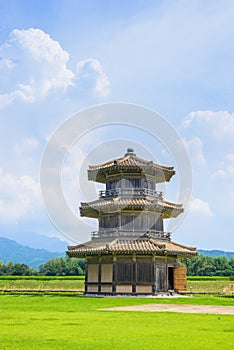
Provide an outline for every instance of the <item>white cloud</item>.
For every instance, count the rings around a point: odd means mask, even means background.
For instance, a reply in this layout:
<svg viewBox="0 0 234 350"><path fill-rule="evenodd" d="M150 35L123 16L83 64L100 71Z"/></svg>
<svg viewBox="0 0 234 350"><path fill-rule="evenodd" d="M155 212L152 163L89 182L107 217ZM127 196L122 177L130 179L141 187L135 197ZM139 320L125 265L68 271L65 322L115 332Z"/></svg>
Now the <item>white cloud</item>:
<svg viewBox="0 0 234 350"><path fill-rule="evenodd" d="M69 59L69 54L62 48L58 42L54 40L42 30L30 28L26 30L21 30L15 29L10 33L9 40L0 47L0 70L2 77L4 73L4 79L1 78L0 91L4 92L0 96L0 100L2 104L9 104L17 98L20 98L26 101L33 102L43 97L52 89L58 88L65 89L72 84L74 73L66 67Z"/></svg>
<svg viewBox="0 0 234 350"><path fill-rule="evenodd" d="M191 112L184 118L183 123L184 126L190 126L190 125L195 119L202 120L207 122L212 120L212 116L213 117L215 112L211 111L194 111L192 112Z"/></svg>
<svg viewBox="0 0 234 350"><path fill-rule="evenodd" d="M211 179L213 180L220 179L225 179L226 177L226 173L223 169L219 169L217 170L211 175Z"/></svg>
<svg viewBox="0 0 234 350"><path fill-rule="evenodd" d="M228 154L226 157L226 159L234 164L234 154Z"/></svg>
<svg viewBox="0 0 234 350"><path fill-rule="evenodd" d="M230 181L230 184L233 180L234 170L234 154L229 154L225 156L224 161L221 162L221 166L223 167L217 170L211 175L211 179L213 180L220 179L227 179L227 177Z"/></svg>
<svg viewBox="0 0 234 350"><path fill-rule="evenodd" d="M207 126L211 127L211 131L216 138L222 138L227 137L233 139L234 131L234 113L230 113L227 111L218 111L218 112L207 110L203 110L205 111L195 111L190 113L185 117L183 121L183 125L184 127L188 127L192 125L193 123L197 122L201 124L201 126Z"/></svg>
<svg viewBox="0 0 234 350"><path fill-rule="evenodd" d="M110 92L110 82L100 62L96 59L91 58L83 60L77 63L77 70L76 75L72 70L68 68L69 54L60 46L59 42L52 39L49 34L46 34L43 30L30 28L31 29L21 30L15 29L10 33L9 38L0 48L0 72L1 76L0 87L0 108L8 105L18 99L32 103L43 98L51 91L57 89L64 91L70 86L77 84L81 84L85 81L90 81L94 84L93 91L94 95L100 98L105 98L109 96Z"/></svg>
<svg viewBox="0 0 234 350"><path fill-rule="evenodd" d="M15 65L13 61L9 59L7 59L1 58L0 63L0 69L5 68L10 69L14 67Z"/></svg>
<svg viewBox="0 0 234 350"><path fill-rule="evenodd" d="M26 151L31 151L39 147L39 142L34 138L23 138L19 143L14 146L14 151L19 154Z"/></svg>
<svg viewBox="0 0 234 350"><path fill-rule="evenodd" d="M234 165L229 165L228 167L227 165L226 173L229 175L233 176L234 174Z"/></svg>
<svg viewBox="0 0 234 350"><path fill-rule="evenodd" d="M30 176L25 175L20 177L16 177L11 174L5 173L1 167L0 169L0 218L1 222L15 222L29 213L32 213L35 208L40 202L40 191L39 184L33 180Z"/></svg>
<svg viewBox="0 0 234 350"><path fill-rule="evenodd" d="M195 160L198 164L199 165L203 166L206 164L206 160L205 156L203 152L203 143L199 137L194 137L193 139L186 141L187 146L189 151L189 153L192 159L192 164Z"/></svg>
<svg viewBox="0 0 234 350"><path fill-rule="evenodd" d="M12 102L16 96L14 94L10 93L11 94L0 94L0 108L2 108L12 103Z"/></svg>
<svg viewBox="0 0 234 350"><path fill-rule="evenodd" d="M213 215L213 213L211 209L210 208L209 203L198 198L197 198L190 200L190 204L189 211L190 213L200 217L212 217Z"/></svg>
<svg viewBox="0 0 234 350"><path fill-rule="evenodd" d="M94 84L93 91L95 95L99 97L104 98L108 97L110 94L110 83L108 78L102 66L99 61L95 59L89 58L90 59L85 59L77 63L77 78L80 79L84 79L87 81L91 80L91 82L94 78ZM94 75L95 72L95 77Z"/></svg>

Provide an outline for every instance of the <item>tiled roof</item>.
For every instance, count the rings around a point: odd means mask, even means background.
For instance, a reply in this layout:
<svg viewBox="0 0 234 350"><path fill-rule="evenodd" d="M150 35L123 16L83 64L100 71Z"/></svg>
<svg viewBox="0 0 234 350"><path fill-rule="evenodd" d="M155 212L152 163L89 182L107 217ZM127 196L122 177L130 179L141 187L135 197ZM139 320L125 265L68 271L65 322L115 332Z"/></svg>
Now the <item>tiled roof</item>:
<svg viewBox="0 0 234 350"><path fill-rule="evenodd" d="M89 179L100 182L105 182L105 174L110 170L116 170L116 172L123 169L128 170L137 170L138 173L141 170L153 172L154 175L158 177L158 182L162 182L169 181L171 177L175 174L174 167L164 166L157 164L152 161L148 161L138 157L134 154L128 154L123 157L113 160L107 162L102 164L89 166L88 175Z"/></svg>
<svg viewBox="0 0 234 350"><path fill-rule="evenodd" d="M137 198L132 197L128 198L120 197L115 197L113 198L101 198L95 201L81 203L80 212L82 216L87 216L96 217L98 213L103 211L112 212L120 209L123 210L131 209L142 210L151 210L155 211L162 212L164 218L172 217L176 217L183 212L182 204L178 204L162 200L158 198L151 197Z"/></svg>
<svg viewBox="0 0 234 350"><path fill-rule="evenodd" d="M126 156L113 160L106 162L102 164L89 166L89 169L102 169L118 165L120 166L141 167L153 167L159 169L170 171L174 171L173 167L164 166L157 164L152 161L148 161L136 156L137 155L126 155Z"/></svg>
<svg viewBox="0 0 234 350"><path fill-rule="evenodd" d="M75 257L80 256L84 257L90 255L105 254L103 255L116 254L149 254L162 255L164 256L169 255L174 255L183 257L187 257L197 255L196 249L194 248L185 246L168 240L164 240L148 238L140 238L135 239L113 238L109 240L92 240L81 245L73 246L68 247L67 253L69 257Z"/></svg>

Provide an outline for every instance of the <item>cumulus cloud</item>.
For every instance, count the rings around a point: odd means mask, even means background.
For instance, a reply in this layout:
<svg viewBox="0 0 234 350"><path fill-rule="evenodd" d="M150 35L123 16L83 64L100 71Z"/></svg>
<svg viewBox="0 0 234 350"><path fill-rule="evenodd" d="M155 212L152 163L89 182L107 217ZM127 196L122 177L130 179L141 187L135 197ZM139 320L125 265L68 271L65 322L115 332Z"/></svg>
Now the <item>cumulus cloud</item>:
<svg viewBox="0 0 234 350"><path fill-rule="evenodd" d="M198 198L197 198L190 200L190 204L189 211L190 213L200 217L212 217L213 215L213 213L211 209L210 208L209 203Z"/></svg>
<svg viewBox="0 0 234 350"><path fill-rule="evenodd" d="M108 78L102 66L99 61L95 59L90 58L78 62L77 67L77 75L78 79L82 79L88 81L92 84L92 80L93 82L93 91L96 96L105 98L109 96L110 92L110 83Z"/></svg>
<svg viewBox="0 0 234 350"><path fill-rule="evenodd" d="M1 222L15 222L26 215L27 213L31 213L37 204L40 203L40 191L39 184L34 181L32 177L25 175L17 178L17 177L11 174L7 173L0 167L0 218Z"/></svg>
<svg viewBox="0 0 234 350"><path fill-rule="evenodd" d="M217 170L211 175L211 179L213 180L220 179L225 179L226 177L226 173L223 169L219 169Z"/></svg>
<svg viewBox="0 0 234 350"><path fill-rule="evenodd" d="M183 122L183 126L188 128L190 126L194 123L197 122L201 123L204 127L205 124L211 126L213 135L217 138L230 137L233 139L234 129L234 113L231 113L227 111L216 111L218 112L207 110L203 110L205 111L194 111L190 113L184 118Z"/></svg>
<svg viewBox="0 0 234 350"><path fill-rule="evenodd" d="M84 77L87 81L87 77L94 82L93 92L98 97L104 98L108 96L110 92L110 85L109 80L101 64L98 60L90 58L78 62L76 74L68 67L69 53L62 48L58 41L53 40L50 35L45 33L43 30L30 28L31 29L21 30L15 29L10 33L9 38L0 48L0 72L1 76L0 87L0 108L8 105L18 99L32 103L45 97L49 92L57 90L66 91L69 86L73 86L77 83L83 82Z"/></svg>
<svg viewBox="0 0 234 350"><path fill-rule="evenodd" d="M228 178L231 182L233 181L234 169L234 154L227 154L224 159L221 163L222 168L221 168L217 170L211 175L211 179L213 180L220 179L226 179Z"/></svg>
<svg viewBox="0 0 234 350"><path fill-rule="evenodd" d="M230 162L234 164L234 154L229 154L226 156L226 160L228 160Z"/></svg>
<svg viewBox="0 0 234 350"><path fill-rule="evenodd" d="M55 88L66 89L73 82L74 74L67 66L69 58L69 54L62 48L58 42L54 40L42 30L30 28L31 29L23 30L14 29L10 34L8 41L0 47L0 71L5 72L0 75L5 77L0 82L0 91L3 92L0 96L0 101L4 104L8 104L18 97L26 101L33 102L45 96L50 90Z"/></svg>
<svg viewBox="0 0 234 350"><path fill-rule="evenodd" d="M200 165L204 166L206 164L206 160L205 156L203 152L203 143L199 137L194 137L193 139L186 141L186 142L189 152L189 153L192 158L193 163L195 161Z"/></svg>
<svg viewBox="0 0 234 350"><path fill-rule="evenodd" d="M38 149L39 144L38 140L37 140L34 138L23 138L21 141L14 146L14 150L15 152L20 154L26 151L31 151L36 149L37 147Z"/></svg>

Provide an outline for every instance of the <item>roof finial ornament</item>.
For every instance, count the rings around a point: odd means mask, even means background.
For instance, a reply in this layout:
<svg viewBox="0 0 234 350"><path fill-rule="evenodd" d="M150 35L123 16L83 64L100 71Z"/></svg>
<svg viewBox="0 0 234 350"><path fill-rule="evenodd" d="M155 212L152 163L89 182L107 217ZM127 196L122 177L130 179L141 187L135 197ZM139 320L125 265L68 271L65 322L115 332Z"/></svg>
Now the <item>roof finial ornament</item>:
<svg viewBox="0 0 234 350"><path fill-rule="evenodd" d="M134 149L132 148L128 148L127 150L127 154L126 152L125 156L132 155L136 156L135 152L134 154Z"/></svg>

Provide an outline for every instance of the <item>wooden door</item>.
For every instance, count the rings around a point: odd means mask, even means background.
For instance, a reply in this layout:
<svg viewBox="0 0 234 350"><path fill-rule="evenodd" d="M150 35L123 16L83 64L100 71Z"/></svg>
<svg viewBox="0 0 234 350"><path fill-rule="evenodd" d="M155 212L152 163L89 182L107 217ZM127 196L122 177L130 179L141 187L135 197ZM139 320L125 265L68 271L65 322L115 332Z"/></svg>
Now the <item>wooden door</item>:
<svg viewBox="0 0 234 350"><path fill-rule="evenodd" d="M157 265L156 266L156 284L155 286L156 292L164 292L165 290L165 276L166 278L165 270L165 266Z"/></svg>
<svg viewBox="0 0 234 350"><path fill-rule="evenodd" d="M186 266L176 266L178 267L174 267L174 290L179 291L186 291Z"/></svg>

